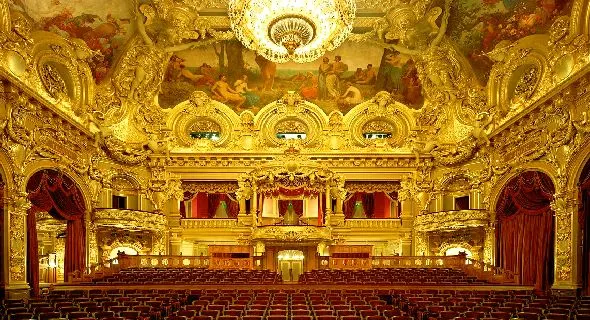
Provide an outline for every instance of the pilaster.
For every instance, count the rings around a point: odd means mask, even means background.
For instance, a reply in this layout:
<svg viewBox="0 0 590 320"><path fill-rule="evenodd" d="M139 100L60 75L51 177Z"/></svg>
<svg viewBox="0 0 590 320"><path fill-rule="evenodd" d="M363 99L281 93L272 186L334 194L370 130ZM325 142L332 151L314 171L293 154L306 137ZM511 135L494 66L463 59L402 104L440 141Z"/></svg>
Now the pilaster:
<svg viewBox="0 0 590 320"><path fill-rule="evenodd" d="M573 246L578 240L578 234L576 228L578 228L578 221L576 218L578 206L577 201L572 192L565 192L555 193L551 206L555 214L555 246L554 250L555 260L555 281L553 287L555 289L576 289L578 286L577 272L578 264L577 246Z"/></svg>
<svg viewBox="0 0 590 320"><path fill-rule="evenodd" d="M30 203L26 197L26 193L20 193L16 194L7 194L6 200L5 215L7 215L8 227L8 238L6 243L8 248L8 256L7 281L5 289L8 298L19 298L28 296L29 291L29 287L26 277L27 260L26 262L27 234L26 225L27 211L30 207Z"/></svg>

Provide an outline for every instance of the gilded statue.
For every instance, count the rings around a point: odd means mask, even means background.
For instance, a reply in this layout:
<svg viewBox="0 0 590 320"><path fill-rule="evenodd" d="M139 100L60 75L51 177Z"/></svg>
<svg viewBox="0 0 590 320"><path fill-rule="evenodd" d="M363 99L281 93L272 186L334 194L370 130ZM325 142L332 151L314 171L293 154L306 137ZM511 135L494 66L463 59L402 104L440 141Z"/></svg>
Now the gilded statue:
<svg viewBox="0 0 590 320"><path fill-rule="evenodd" d="M158 91L164 76L165 69L169 60L173 53L193 48L206 43L200 41L204 36L197 30L188 31L181 28L195 28L198 19L189 23L179 23L175 25L159 17L162 13L149 4L143 4L139 5L136 0L134 14L137 27L137 36L130 40L130 44L120 64L119 70L114 77L116 86L121 95L140 102L144 97L149 101ZM193 41L187 43L181 43L188 33Z"/></svg>
<svg viewBox="0 0 590 320"><path fill-rule="evenodd" d="M433 103L446 104L455 109L456 118L463 124L472 124L474 114L485 110L485 104L479 103L486 100L472 97L474 95L484 95L483 90L473 90L480 86L471 66L465 57L457 50L452 42L446 35L450 14L451 0L445 0L444 8L438 7L427 9L431 0L415 0L408 3L400 3L387 11L385 19L387 31L378 29L375 30L377 36L386 48L390 48L410 57L415 61L419 77L422 83L426 99ZM459 109L470 109L472 114L467 113ZM464 102L451 103L459 100ZM440 19L440 23L436 22Z"/></svg>

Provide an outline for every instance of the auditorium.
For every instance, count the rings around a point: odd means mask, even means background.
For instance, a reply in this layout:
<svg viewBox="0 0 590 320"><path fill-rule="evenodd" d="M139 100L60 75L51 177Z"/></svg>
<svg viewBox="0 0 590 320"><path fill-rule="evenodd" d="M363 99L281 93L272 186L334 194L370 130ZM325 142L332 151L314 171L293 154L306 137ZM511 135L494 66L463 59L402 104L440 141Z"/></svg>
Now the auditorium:
<svg viewBox="0 0 590 320"><path fill-rule="evenodd" d="M590 320L590 0L0 0L0 318L10 320L513 320Z"/></svg>

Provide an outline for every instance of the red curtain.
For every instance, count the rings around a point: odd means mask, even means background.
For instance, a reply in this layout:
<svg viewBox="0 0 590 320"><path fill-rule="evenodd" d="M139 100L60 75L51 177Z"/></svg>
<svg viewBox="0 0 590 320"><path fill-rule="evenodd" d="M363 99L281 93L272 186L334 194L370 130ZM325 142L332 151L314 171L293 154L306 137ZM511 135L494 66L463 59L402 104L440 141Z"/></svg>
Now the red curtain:
<svg viewBox="0 0 590 320"><path fill-rule="evenodd" d="M86 260L85 243L85 227L84 220L85 206L81 192L70 178L55 170L47 170L37 173L30 178L27 185L28 198L33 206L28 210L27 221L27 231L28 280L32 287L34 296L39 295L39 271L38 244L36 226L36 212L47 212L56 219L67 220L67 231L65 247L64 267L65 281L69 281L69 273L76 271L84 272Z"/></svg>
<svg viewBox="0 0 590 320"><path fill-rule="evenodd" d="M543 173L534 171L525 172L509 181L502 192L496 209L498 220L498 256L497 262L503 268L518 273L522 284L527 285L534 285L537 290L546 290L553 281L553 260L554 224L553 213L550 207L550 203L553 198L554 187L550 178Z"/></svg>
<svg viewBox="0 0 590 320"><path fill-rule="evenodd" d="M303 214L303 200L278 200L279 214L281 216L282 216L286 213L289 203L292 203L295 213L300 216Z"/></svg>
<svg viewBox="0 0 590 320"><path fill-rule="evenodd" d="M579 181L579 186L580 190L579 194L580 198L579 200L580 205L578 209L578 219L582 234L582 294L586 295L590 295L590 218L590 161L588 161L582 171Z"/></svg>
<svg viewBox="0 0 590 320"><path fill-rule="evenodd" d="M352 217L354 214L354 206L357 201L361 201L367 218L373 218L374 214L374 208L375 202L373 193L355 192L348 200L344 201L343 208L344 214L347 219Z"/></svg>
<svg viewBox="0 0 590 320"><path fill-rule="evenodd" d="M214 218L217 209L222 201L225 201L227 208L227 213L229 218L237 218L239 211L239 205L237 201L233 201L227 194L223 193L207 193L208 201L208 210L209 218Z"/></svg>

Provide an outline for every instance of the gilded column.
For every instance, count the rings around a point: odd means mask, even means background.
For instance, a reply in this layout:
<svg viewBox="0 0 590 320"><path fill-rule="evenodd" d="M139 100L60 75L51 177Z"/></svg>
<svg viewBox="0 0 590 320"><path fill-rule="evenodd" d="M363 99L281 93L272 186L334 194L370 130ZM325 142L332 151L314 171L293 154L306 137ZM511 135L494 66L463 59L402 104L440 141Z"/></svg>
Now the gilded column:
<svg viewBox="0 0 590 320"><path fill-rule="evenodd" d="M332 204L331 199L332 201L331 193L331 189L329 184L326 184L325 199L326 212L325 213L326 215L331 214L332 214Z"/></svg>
<svg viewBox="0 0 590 320"><path fill-rule="evenodd" d="M342 215L343 213L343 200L339 198L336 199L336 203L335 214L338 215Z"/></svg>
<svg viewBox="0 0 590 320"><path fill-rule="evenodd" d="M6 194L5 214L7 215L9 240L7 241L8 257L8 273L6 290L8 293L9 298L18 298L28 295L29 286L26 279L26 271L27 263L26 258L27 238L26 225L27 211L31 206L24 192L18 193L14 192Z"/></svg>
<svg viewBox="0 0 590 320"><path fill-rule="evenodd" d="M239 200L239 214L241 215L245 215L247 212L246 203L246 199L242 197L240 197Z"/></svg>
<svg viewBox="0 0 590 320"><path fill-rule="evenodd" d="M253 190L252 197L250 201L250 205L251 209L250 209L252 217L253 223L254 226L258 225L258 199L257 188L253 188Z"/></svg>
<svg viewBox="0 0 590 320"><path fill-rule="evenodd" d="M484 255L483 259L485 263L494 264L495 260L495 231L496 233L495 223L491 223L490 225L485 228L484 245Z"/></svg>
<svg viewBox="0 0 590 320"><path fill-rule="evenodd" d="M577 221L576 217L577 209L577 201L573 196L571 192L566 192L562 193L555 193L554 199L551 203L551 207L555 214L555 282L552 288L561 289L577 289L577 279L572 275L576 274L578 259L576 255L577 249L574 245L574 238L577 234L575 228L577 228Z"/></svg>
<svg viewBox="0 0 590 320"><path fill-rule="evenodd" d="M425 256L429 255L428 244L428 237L426 233L424 232L415 232L415 240L414 238L415 244L415 255L418 256Z"/></svg>
<svg viewBox="0 0 590 320"><path fill-rule="evenodd" d="M86 239L87 247L87 266L91 268L97 265L99 261L98 254L98 248L96 231L96 227L92 219L92 215L91 211L87 211L85 214Z"/></svg>

